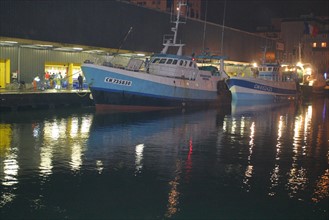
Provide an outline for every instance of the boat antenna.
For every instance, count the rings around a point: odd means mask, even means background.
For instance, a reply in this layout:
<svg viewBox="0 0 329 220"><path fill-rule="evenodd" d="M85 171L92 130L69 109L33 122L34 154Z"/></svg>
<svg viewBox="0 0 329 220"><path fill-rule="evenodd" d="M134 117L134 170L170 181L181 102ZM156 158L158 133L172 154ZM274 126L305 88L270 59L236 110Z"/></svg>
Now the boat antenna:
<svg viewBox="0 0 329 220"><path fill-rule="evenodd" d="M122 42L117 50L116 54L117 53L118 55L119 50L120 50L127 39L129 34L130 34L133 28L134 27L130 27L130 28L126 34Z"/></svg>
<svg viewBox="0 0 329 220"><path fill-rule="evenodd" d="M299 56L299 62L301 63L302 62L301 53L301 43L299 42L298 46L299 52L298 50Z"/></svg>
<svg viewBox="0 0 329 220"><path fill-rule="evenodd" d="M226 0L224 1L224 5L223 20L222 28L221 43L221 48L220 52L221 50L221 54L223 57L223 53L224 33L225 24L226 10L226 3L227 1Z"/></svg>
<svg viewBox="0 0 329 220"><path fill-rule="evenodd" d="M204 25L203 41L203 52L205 52L205 39L206 31L207 17L208 2L208 0L206 0L205 16Z"/></svg>
<svg viewBox="0 0 329 220"><path fill-rule="evenodd" d="M264 47L263 58L262 59L262 63L265 64L266 63L266 59L267 47L267 43L266 43ZM267 38L266 41L267 42Z"/></svg>
<svg viewBox="0 0 329 220"><path fill-rule="evenodd" d="M164 36L164 40L163 45L164 47L161 52L162 54L166 54L167 51L170 45L171 46L179 47L178 52L177 50L177 55L182 55L182 47L186 44L180 44L176 43L178 29L179 23L186 23L181 21L180 20L180 15L182 10L182 6L186 6L186 3L184 3L178 2L177 14L176 19L176 20L172 22L175 23L175 27L173 27L172 26L171 31L175 32L174 33L173 39L171 34L170 36L166 35Z"/></svg>
<svg viewBox="0 0 329 220"><path fill-rule="evenodd" d="M175 22L174 20L175 25L176 26L171 29L174 33L173 45L174 44L176 44L177 36L178 29L179 23L183 23L180 20L181 10L182 12L182 6L185 5L187 5L180 2L178 2L177 15Z"/></svg>
<svg viewBox="0 0 329 220"><path fill-rule="evenodd" d="M222 56L224 56L224 48L223 50L224 44L223 44L224 42L224 35L225 25L226 9L226 3L227 1L225 0L224 3L223 21L222 27L221 44L220 52ZM224 58L222 57L220 60L220 67L221 77L224 79L230 78L228 74L226 73L224 69L225 65L224 64Z"/></svg>

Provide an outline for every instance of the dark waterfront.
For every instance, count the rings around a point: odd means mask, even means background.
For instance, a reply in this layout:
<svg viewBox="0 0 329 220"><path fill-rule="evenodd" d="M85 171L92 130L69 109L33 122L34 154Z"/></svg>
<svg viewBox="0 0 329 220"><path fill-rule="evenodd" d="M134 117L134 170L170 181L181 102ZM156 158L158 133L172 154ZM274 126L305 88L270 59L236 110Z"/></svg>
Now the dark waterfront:
<svg viewBox="0 0 329 220"><path fill-rule="evenodd" d="M95 113L93 109L38 110L33 112L1 113L0 128L0 219L7 219L328 219L329 209L329 99L315 99L309 103L268 106L270 105L230 106L217 110L140 113L123 113L101 114Z"/></svg>

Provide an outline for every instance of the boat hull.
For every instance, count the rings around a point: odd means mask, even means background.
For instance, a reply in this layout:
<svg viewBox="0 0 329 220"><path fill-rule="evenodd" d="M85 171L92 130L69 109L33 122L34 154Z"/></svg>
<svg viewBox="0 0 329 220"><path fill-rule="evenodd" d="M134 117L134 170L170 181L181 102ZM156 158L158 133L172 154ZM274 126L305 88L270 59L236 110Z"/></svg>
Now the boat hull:
<svg viewBox="0 0 329 220"><path fill-rule="evenodd" d="M148 96L148 94L136 94L124 91L119 92L117 91L106 90L99 88L91 88L92 95L97 109L107 111L111 110L130 111L160 110L168 109L172 109L186 107L199 107L216 106L221 100L200 100L186 99L171 97Z"/></svg>
<svg viewBox="0 0 329 220"><path fill-rule="evenodd" d="M204 81L172 78L168 77L163 77L145 73L129 71L121 69L90 64L81 66L90 88L97 110L140 111L170 109L186 107L196 107L219 106L221 102L221 95L218 91L218 81L209 82L209 79L204 79Z"/></svg>
<svg viewBox="0 0 329 220"><path fill-rule="evenodd" d="M291 81L283 82L278 82L272 81L256 78L248 78L232 77L226 81L227 84L232 94L232 100L235 101L241 100L244 101L269 101L288 100L295 99L297 95L297 87L296 83Z"/></svg>

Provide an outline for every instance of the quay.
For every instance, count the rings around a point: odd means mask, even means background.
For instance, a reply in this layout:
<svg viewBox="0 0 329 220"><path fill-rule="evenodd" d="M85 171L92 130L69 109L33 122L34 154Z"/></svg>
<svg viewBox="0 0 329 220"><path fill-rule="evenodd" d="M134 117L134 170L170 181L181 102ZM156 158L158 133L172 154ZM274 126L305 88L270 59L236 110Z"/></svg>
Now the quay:
<svg viewBox="0 0 329 220"><path fill-rule="evenodd" d="M43 109L47 109L69 107L81 107L94 106L94 102L91 98L91 93L89 89L80 90L74 89L63 89L55 90L57 89L35 90L16 90L0 89L0 111L17 111L24 110Z"/></svg>
<svg viewBox="0 0 329 220"><path fill-rule="evenodd" d="M85 107L94 107L94 102L91 97L91 93L89 89L77 90L79 89L47 89L43 90L23 89L0 89L0 112L7 111L19 111L23 110L46 109L52 109L68 107L74 107L78 108ZM310 96L311 92L309 91L303 91L305 92L301 95L305 98L310 98L313 96ZM324 95L325 97L329 97L329 86L326 85Z"/></svg>

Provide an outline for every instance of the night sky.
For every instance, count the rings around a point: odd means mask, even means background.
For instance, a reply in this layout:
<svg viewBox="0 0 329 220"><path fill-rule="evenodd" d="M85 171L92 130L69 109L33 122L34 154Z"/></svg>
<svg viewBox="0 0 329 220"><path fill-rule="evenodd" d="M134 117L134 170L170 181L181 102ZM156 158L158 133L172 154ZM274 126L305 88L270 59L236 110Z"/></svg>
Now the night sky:
<svg viewBox="0 0 329 220"><path fill-rule="evenodd" d="M226 0L226 7L225 26L231 27L247 31L255 31L257 26L262 26L271 25L271 18L297 18L301 15L308 15L312 13L316 16L329 16L329 0L261 0L257 1L235 0ZM207 21L223 24L224 0L208 0ZM202 7L206 6L206 0L203 0ZM201 10L205 13L205 10Z"/></svg>

